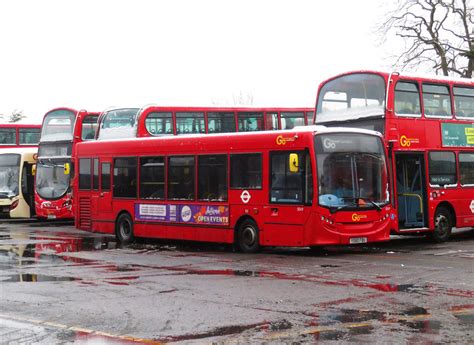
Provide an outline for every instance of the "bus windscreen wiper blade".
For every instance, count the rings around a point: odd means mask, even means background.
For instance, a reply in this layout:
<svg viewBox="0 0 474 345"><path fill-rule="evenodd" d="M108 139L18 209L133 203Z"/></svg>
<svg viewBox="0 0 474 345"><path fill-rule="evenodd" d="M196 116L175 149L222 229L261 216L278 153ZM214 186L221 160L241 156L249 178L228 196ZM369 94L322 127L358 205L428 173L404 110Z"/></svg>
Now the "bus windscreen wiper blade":
<svg viewBox="0 0 474 345"><path fill-rule="evenodd" d="M364 201L368 202L374 206L375 206L375 208L379 211L383 210L382 209L382 207L378 204L372 200L371 200L368 198L361 197L357 199L362 199Z"/></svg>

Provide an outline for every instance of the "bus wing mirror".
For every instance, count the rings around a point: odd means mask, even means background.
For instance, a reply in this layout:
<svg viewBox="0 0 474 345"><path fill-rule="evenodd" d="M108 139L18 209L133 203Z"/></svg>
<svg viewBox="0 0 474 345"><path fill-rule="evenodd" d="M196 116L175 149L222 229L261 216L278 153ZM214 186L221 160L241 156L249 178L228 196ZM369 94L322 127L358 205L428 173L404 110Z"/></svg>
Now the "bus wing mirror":
<svg viewBox="0 0 474 345"><path fill-rule="evenodd" d="M64 173L65 175L69 175L70 173L70 163L65 163L64 166Z"/></svg>
<svg viewBox="0 0 474 345"><path fill-rule="evenodd" d="M298 173L299 171L299 163L298 154L294 153L290 153L289 158L289 168L290 172L294 173Z"/></svg>
<svg viewBox="0 0 474 345"><path fill-rule="evenodd" d="M36 174L36 164L34 164L31 166L31 170L32 176L35 176Z"/></svg>

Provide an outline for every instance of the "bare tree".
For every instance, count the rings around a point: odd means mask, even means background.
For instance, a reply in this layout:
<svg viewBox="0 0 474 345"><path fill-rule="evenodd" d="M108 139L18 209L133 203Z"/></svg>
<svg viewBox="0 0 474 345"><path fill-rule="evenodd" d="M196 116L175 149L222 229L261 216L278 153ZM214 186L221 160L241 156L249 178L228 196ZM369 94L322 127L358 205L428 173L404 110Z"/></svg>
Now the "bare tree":
<svg viewBox="0 0 474 345"><path fill-rule="evenodd" d="M435 71L446 76L451 74L467 78L472 78L474 70L474 18L472 0L398 0L396 9L388 13L385 21L380 28L382 34L387 37L393 33L404 40L405 47L397 57L395 65L401 67L416 68L421 65L430 64Z"/></svg>
<svg viewBox="0 0 474 345"><path fill-rule="evenodd" d="M13 123L17 122L26 117L27 116L23 115L23 111L15 109L7 118L7 120L9 123Z"/></svg>
<svg viewBox="0 0 474 345"><path fill-rule="evenodd" d="M233 94L234 105L252 105L254 100L253 94L250 92L241 90L238 94Z"/></svg>

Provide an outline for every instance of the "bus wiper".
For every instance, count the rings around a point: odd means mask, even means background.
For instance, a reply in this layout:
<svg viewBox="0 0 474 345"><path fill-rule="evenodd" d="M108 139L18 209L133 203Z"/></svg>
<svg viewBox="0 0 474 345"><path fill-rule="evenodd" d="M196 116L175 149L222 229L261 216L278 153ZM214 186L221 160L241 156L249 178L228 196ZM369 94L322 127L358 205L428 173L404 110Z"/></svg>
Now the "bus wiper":
<svg viewBox="0 0 474 345"><path fill-rule="evenodd" d="M357 199L361 199L368 202L374 206L377 210L378 211L382 211L382 207L378 204L372 200L368 198L360 197Z"/></svg>
<svg viewBox="0 0 474 345"><path fill-rule="evenodd" d="M48 159L44 159L40 161L44 166L49 168L64 167L64 164L61 165L61 164L54 163L52 160Z"/></svg>

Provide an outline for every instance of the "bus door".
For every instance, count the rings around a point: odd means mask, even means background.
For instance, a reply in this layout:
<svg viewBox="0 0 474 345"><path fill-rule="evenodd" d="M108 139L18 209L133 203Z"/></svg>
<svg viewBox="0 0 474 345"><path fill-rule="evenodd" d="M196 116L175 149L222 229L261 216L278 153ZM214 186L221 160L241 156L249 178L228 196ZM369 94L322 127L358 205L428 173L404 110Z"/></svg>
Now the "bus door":
<svg viewBox="0 0 474 345"><path fill-rule="evenodd" d="M112 203L111 180L111 170L112 162L103 160L100 163L100 172L99 203L97 209L99 214L98 215L99 218L104 218L108 219L112 212Z"/></svg>
<svg viewBox="0 0 474 345"><path fill-rule="evenodd" d="M264 237L263 241L264 245L286 245L295 246L302 245L304 241L304 226L311 212L311 208L310 204L313 192L311 164L308 152L302 151L278 151L270 153L269 188L269 204L264 207Z"/></svg>
<svg viewBox="0 0 474 345"><path fill-rule="evenodd" d="M401 230L406 229L427 227L427 192L425 174L425 163L423 153L395 153L396 165L396 183L398 207L398 217L399 227Z"/></svg>
<svg viewBox="0 0 474 345"><path fill-rule="evenodd" d="M25 201L28 205L30 209L30 217L35 215L34 192L34 178L33 173L32 164L25 162L23 166L21 187L23 196Z"/></svg>

